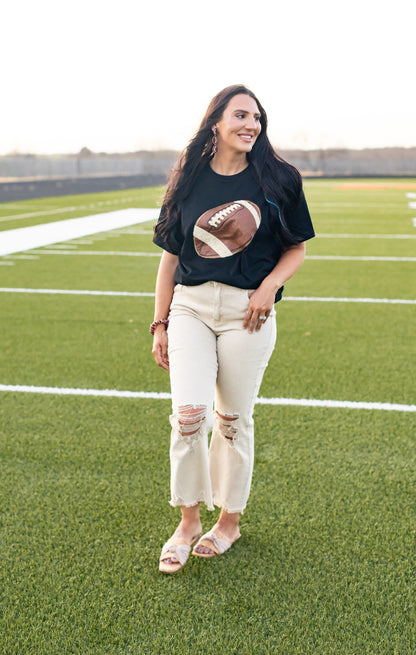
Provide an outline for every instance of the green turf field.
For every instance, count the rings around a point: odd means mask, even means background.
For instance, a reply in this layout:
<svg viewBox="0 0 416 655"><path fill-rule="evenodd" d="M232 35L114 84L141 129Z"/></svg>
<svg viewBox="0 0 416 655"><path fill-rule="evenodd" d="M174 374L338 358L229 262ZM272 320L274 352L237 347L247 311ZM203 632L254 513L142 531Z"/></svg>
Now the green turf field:
<svg viewBox="0 0 416 655"><path fill-rule="evenodd" d="M415 303L397 302L415 300L416 231L407 193L416 194L416 180L400 180L306 180L305 189L318 238L308 243L305 265L285 289L286 300L277 305L278 343L262 384L261 397L368 402L374 409L257 404L256 409L256 459L250 504L242 519L242 539L221 558L208 561L193 558L177 576L165 576L158 571L159 550L178 523L178 511L169 507L169 400L61 395L61 389L169 392L168 375L153 364L148 326L153 316L153 297L78 295L0 292L0 384L55 388L52 394L0 391L0 655L185 654L292 655L413 655L416 651L416 422L415 403ZM152 223L147 223L0 258L0 289L153 292L159 258L151 240ZM0 204L0 230L7 230L129 207L157 207L164 189L153 188ZM218 515L202 510L204 528L209 529ZM387 403L399 404L404 411L389 411Z"/></svg>

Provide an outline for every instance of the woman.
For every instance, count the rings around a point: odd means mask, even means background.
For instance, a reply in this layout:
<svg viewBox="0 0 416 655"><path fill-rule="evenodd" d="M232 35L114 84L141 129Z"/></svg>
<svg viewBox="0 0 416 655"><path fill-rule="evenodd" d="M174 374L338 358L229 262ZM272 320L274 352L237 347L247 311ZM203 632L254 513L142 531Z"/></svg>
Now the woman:
<svg viewBox="0 0 416 655"><path fill-rule="evenodd" d="M281 297L284 283L296 273L304 259L305 241L314 235L299 172L276 154L267 138L267 116L256 96L243 85L226 87L213 98L196 134L181 156L172 174L155 231L154 242L164 249L157 278L154 322L149 329L154 336L153 354L157 364L170 372L172 396L171 437L171 506L181 506L182 519L173 536L163 547L159 567L162 572L173 573L183 568L193 545L193 555L207 558L222 554L240 537L239 520L248 500L253 469L254 437L252 413L262 377L275 344L276 330L274 305ZM210 532L203 535L199 512L201 501L212 511L215 505L221 508L219 519ZM212 438L208 447L208 434L212 429Z"/></svg>

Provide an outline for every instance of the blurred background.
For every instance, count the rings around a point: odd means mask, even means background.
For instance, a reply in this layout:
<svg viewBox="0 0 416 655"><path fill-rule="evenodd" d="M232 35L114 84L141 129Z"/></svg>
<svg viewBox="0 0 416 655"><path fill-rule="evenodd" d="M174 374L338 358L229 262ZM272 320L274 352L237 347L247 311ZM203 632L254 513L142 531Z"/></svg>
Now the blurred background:
<svg viewBox="0 0 416 655"><path fill-rule="evenodd" d="M416 6L413 0L397 0L393 7L368 0L335 3L325 0L270 4L267 0L199 3L185 0L144 3L131 0L120 0L116 5L105 0L77 0L65 5L46 0L16 0L3 8L3 31L0 43L4 94L0 109L0 195L7 201L16 182L59 178L53 193L69 192L63 180L73 180L70 192L77 192L73 181L93 177L91 191L163 182L176 157L194 133L212 96L225 86L241 82L253 89L269 115L269 136L277 150L308 175L414 175L416 171L416 122L414 118L414 32Z"/></svg>

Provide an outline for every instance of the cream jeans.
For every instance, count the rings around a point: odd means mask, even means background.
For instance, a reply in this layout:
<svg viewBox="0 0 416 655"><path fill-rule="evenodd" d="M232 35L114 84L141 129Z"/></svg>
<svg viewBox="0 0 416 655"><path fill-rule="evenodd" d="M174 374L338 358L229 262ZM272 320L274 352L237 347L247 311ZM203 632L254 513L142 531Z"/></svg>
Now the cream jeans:
<svg viewBox="0 0 416 655"><path fill-rule="evenodd" d="M203 501L211 511L214 504L230 512L241 512L246 508L252 477L254 453L254 438L253 409L264 372L274 347L276 338L276 322L274 309L260 330L250 334L242 325L252 291L238 288L215 282L194 286L176 285L170 309L168 336L172 400L170 461L171 465L171 506L192 506ZM212 438L208 445L208 435L212 429Z"/></svg>

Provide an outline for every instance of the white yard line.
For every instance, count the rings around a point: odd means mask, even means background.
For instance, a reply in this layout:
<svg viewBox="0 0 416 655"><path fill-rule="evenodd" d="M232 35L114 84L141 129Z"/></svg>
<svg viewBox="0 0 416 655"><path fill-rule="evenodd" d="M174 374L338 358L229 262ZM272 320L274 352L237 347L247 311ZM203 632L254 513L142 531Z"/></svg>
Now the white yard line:
<svg viewBox="0 0 416 655"><path fill-rule="evenodd" d="M324 255L306 255L305 259L313 260L342 261L354 261L377 262L416 262L416 257L406 257L384 256L346 256Z"/></svg>
<svg viewBox="0 0 416 655"><path fill-rule="evenodd" d="M85 204L76 206L71 206L61 207L49 210L34 211L18 214L14 214L0 217L0 222L3 222L17 220L35 217L52 215L61 213L85 210L95 209L133 202L137 202L137 197L127 197L127 198L108 200L110 201L100 201L96 203ZM10 205L7 203L8 209L18 205Z"/></svg>
<svg viewBox="0 0 416 655"><path fill-rule="evenodd" d="M58 244L54 245L54 252L56 251L57 252L62 249L62 250L67 251L72 249L73 250L77 250L78 246L72 242L73 243ZM44 252L44 251L45 250L41 249L37 251L35 250L32 251L38 254Z"/></svg>
<svg viewBox="0 0 416 655"><path fill-rule="evenodd" d="M26 288L0 287L0 293L14 293L35 294L58 295L72 295L128 297L155 297L154 292L138 292L116 291L88 290L64 289L42 289ZM378 298L359 298L337 297L288 296L283 296L283 300L290 301L325 302L350 303L364 303L387 304L416 304L416 299L400 299Z"/></svg>
<svg viewBox="0 0 416 655"><path fill-rule="evenodd" d="M81 250L39 249L41 250L32 250L30 254L43 255L72 255L105 256L139 257L161 257L161 252L140 252L118 251L101 251Z"/></svg>
<svg viewBox="0 0 416 655"><path fill-rule="evenodd" d="M38 260L39 256L35 253L32 253L28 254L20 254L6 255L4 256L6 260L10 259L15 260Z"/></svg>
<svg viewBox="0 0 416 655"><path fill-rule="evenodd" d="M159 210L144 208L129 208L120 210L78 218L70 219L39 225L0 232L0 256L7 255L82 237L149 221L158 217Z"/></svg>
<svg viewBox="0 0 416 655"><path fill-rule="evenodd" d="M33 212L27 212L27 213L4 216L0 218L0 222L6 222L14 220L18 220L35 217L53 215L68 212L66 213L76 211L83 208L72 206L49 210Z"/></svg>
<svg viewBox="0 0 416 655"><path fill-rule="evenodd" d="M351 202L315 202L311 200L308 203L309 207L314 210L316 209L321 210L327 208L348 208L346 209L355 208L383 208L383 209L387 207L392 208L401 208L402 206L401 202L391 203L373 203Z"/></svg>
<svg viewBox="0 0 416 655"><path fill-rule="evenodd" d="M411 239L416 239L416 234L360 234L338 233L319 233L315 236L318 238L343 239L400 239L404 240Z"/></svg>
<svg viewBox="0 0 416 655"><path fill-rule="evenodd" d="M283 296L283 299L287 301L295 301L318 302L332 302L343 303L386 304L407 304L412 305L416 304L416 299L399 299L377 298L358 298L336 297L316 297L294 296Z"/></svg>
<svg viewBox="0 0 416 655"><path fill-rule="evenodd" d="M134 257L161 257L161 253L156 252L140 252L118 251L105 251L50 249L41 249L29 251L34 255L62 255L107 256ZM347 256L325 255L306 255L305 259L311 260L346 261L361 261L400 262L416 262L416 257L371 256Z"/></svg>
<svg viewBox="0 0 416 655"><path fill-rule="evenodd" d="M19 288L0 288L0 293L22 293L35 294L58 295L85 295L89 296L134 297L154 297L156 294L149 292L138 292L116 291L86 290L51 289L41 289Z"/></svg>
<svg viewBox="0 0 416 655"><path fill-rule="evenodd" d="M161 392L123 391L117 390L50 387L22 385L6 385L0 384L0 392L29 393L56 395L92 396L122 398L162 400L171 400L171 393ZM376 410L410 412L416 412L416 405L412 405L392 403L327 400L284 398L268 398L260 397L256 399L256 404L269 405L285 405L309 407Z"/></svg>
<svg viewBox="0 0 416 655"><path fill-rule="evenodd" d="M6 210L15 209L28 209L35 208L35 205L32 203L21 201L19 201L15 203L9 202L1 203L1 207L3 208L3 206Z"/></svg>

